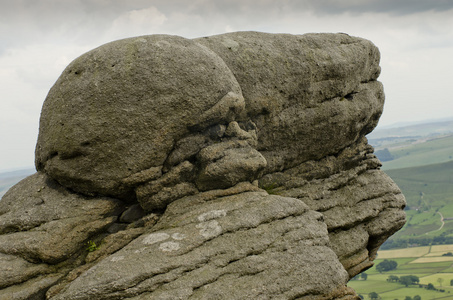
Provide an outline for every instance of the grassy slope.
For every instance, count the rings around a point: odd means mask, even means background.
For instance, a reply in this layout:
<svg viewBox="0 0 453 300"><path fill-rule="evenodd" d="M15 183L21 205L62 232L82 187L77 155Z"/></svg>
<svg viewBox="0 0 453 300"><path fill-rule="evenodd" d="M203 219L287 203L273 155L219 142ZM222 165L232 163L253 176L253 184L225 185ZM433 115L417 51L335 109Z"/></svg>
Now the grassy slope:
<svg viewBox="0 0 453 300"><path fill-rule="evenodd" d="M453 161L453 135L452 135L441 138L437 138L421 143L409 145L401 148L389 148L390 153L394 156L394 160L390 161L384 163L382 169L387 170L397 169L410 167L427 165Z"/></svg>
<svg viewBox="0 0 453 300"><path fill-rule="evenodd" d="M414 209L406 211L408 218L408 222L402 230L391 238L423 237L436 236L441 234L453 236L453 220L444 220L443 230L437 230L442 226L440 213L446 218L453 218L453 162L450 156L453 156L453 135L443 138L390 150L396 159L385 163L383 169L398 185L405 195L409 206ZM385 258L396 260L399 266L396 270L383 274L379 274L374 267L367 271L368 281L352 281L348 284L367 299L370 292L377 292L383 300L403 299L408 296L420 295L423 300L430 299L453 299L453 287L449 285L453 277L453 258L441 256L447 252L453 252L453 244L394 250L380 251L376 265ZM402 284L386 282L389 275L415 275L419 277L422 284L432 283L439 289L445 289L445 293L431 291L415 286L406 288ZM443 278L442 287L438 284L437 278Z"/></svg>
<svg viewBox="0 0 453 300"><path fill-rule="evenodd" d="M426 136L436 134L445 134L453 132L453 119L441 121L435 121L428 123L424 123L388 128L378 128L367 136L371 139L375 139L391 137L414 136Z"/></svg>
<svg viewBox="0 0 453 300"><path fill-rule="evenodd" d="M438 212L442 214L444 218L453 218L453 161L445 163L425 166L385 171L397 184L403 192L411 210L406 211L408 221L402 230L395 234L393 238L404 237L413 237L427 234L430 236L434 236L442 234L453 235L453 220L444 220L445 224L441 230L436 230L441 227L441 216Z"/></svg>

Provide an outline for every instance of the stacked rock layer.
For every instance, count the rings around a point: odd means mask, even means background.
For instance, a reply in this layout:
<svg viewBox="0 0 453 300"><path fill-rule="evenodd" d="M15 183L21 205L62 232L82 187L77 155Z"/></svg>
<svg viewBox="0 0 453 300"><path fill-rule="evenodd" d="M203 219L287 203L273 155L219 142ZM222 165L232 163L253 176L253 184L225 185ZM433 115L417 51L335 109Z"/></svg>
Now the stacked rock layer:
<svg viewBox="0 0 453 300"><path fill-rule="evenodd" d="M68 66L48 94L42 110L36 153L36 173L11 188L0 202L0 272L0 299L357 299L356 293L346 286L349 279L372 266L377 250L387 238L403 226L405 200L397 186L379 169L380 165L365 137L377 125L384 103L383 86L377 79L380 73L378 49L369 41L344 34L316 34L296 35L239 32L191 40L176 36L156 35L124 39L101 46L79 57Z"/></svg>

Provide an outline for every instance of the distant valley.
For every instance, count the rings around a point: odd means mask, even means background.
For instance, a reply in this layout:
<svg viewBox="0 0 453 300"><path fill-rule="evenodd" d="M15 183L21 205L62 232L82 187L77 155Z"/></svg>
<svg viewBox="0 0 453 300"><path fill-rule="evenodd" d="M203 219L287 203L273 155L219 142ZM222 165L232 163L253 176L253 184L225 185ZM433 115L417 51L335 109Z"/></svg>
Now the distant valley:
<svg viewBox="0 0 453 300"><path fill-rule="evenodd" d="M8 189L17 183L24 178L34 173L35 171L34 169L30 168L31 169L27 169L14 171L0 173L0 199L6 193Z"/></svg>
<svg viewBox="0 0 453 300"><path fill-rule="evenodd" d="M453 161L453 120L449 121L437 122L412 125L402 127L379 129L367 136L369 142L375 149L375 153L383 163L382 170L387 170L428 165Z"/></svg>
<svg viewBox="0 0 453 300"><path fill-rule="evenodd" d="M453 120L411 125L400 127L377 130L368 136L369 142L375 149L375 153L383 164L382 168L399 186L406 198L407 202L406 214L408 220L405 226L385 243L383 248L402 248L410 246L438 244L453 244Z"/></svg>
<svg viewBox="0 0 453 300"><path fill-rule="evenodd" d="M377 295L379 299L389 300L398 299L453 299L450 294L453 290L448 284L452 285L453 279L453 258L449 257L453 247L453 120L433 122L377 130L368 136L368 140L375 149L375 153L380 159L383 164L382 168L399 186L406 198L407 205L405 210L407 221L403 228L388 239L380 248L374 267L366 271L367 275L363 275L360 280L354 280L347 284L368 299L371 292ZM392 260L398 263L396 270L380 273L375 267L386 259ZM414 276L419 279L419 285L406 285L388 280L395 277ZM442 285L443 280L448 283Z"/></svg>

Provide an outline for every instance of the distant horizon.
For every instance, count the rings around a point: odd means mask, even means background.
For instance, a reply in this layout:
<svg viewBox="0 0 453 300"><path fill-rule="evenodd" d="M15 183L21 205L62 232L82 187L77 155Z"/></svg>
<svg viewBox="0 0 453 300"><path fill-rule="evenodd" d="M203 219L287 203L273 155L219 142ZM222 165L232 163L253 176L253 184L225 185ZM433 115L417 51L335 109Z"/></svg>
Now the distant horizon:
<svg viewBox="0 0 453 300"><path fill-rule="evenodd" d="M30 166L28 167L19 167L13 168L15 167L8 169L0 169L0 174L12 173L19 172L23 171L32 170L36 171L35 166Z"/></svg>
<svg viewBox="0 0 453 300"><path fill-rule="evenodd" d="M449 117L429 118L419 120L399 121L387 124L378 124L378 126L373 130L382 129L402 127L420 124L427 124L431 123L444 122L453 121L453 115Z"/></svg>

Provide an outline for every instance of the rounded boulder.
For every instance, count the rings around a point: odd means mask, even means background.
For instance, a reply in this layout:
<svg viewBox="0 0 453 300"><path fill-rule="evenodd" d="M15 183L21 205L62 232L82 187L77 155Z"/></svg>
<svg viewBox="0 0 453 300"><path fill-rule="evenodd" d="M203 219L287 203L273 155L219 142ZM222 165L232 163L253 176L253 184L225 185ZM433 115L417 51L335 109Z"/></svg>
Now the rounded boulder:
<svg viewBox="0 0 453 300"><path fill-rule="evenodd" d="M120 40L106 44L79 57L68 66L51 89L44 103L41 115L35 162L38 170L43 171L63 185L78 192L89 195L100 194L127 199L134 196L134 187L127 184L125 179L142 171L162 166L178 140L193 131L198 131L216 124L229 124L245 105L240 87L232 73L222 60L211 50L191 40L176 36L162 35L152 35Z"/></svg>

